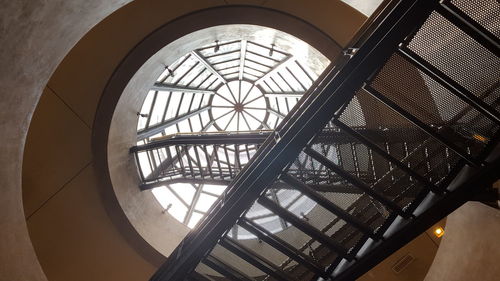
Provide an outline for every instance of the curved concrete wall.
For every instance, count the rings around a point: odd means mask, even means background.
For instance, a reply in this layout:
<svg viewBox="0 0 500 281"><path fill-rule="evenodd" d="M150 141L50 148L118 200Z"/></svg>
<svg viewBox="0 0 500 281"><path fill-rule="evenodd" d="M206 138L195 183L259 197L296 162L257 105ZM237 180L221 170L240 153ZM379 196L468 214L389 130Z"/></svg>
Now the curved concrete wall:
<svg viewBox="0 0 500 281"><path fill-rule="evenodd" d="M478 202L469 202L458 209L447 217L447 223L444 236L433 263L424 281L438 281L442 280L461 281L479 280L484 281L491 281L498 280L500 275L500 211Z"/></svg>
<svg viewBox="0 0 500 281"><path fill-rule="evenodd" d="M90 28L112 12L125 4L129 0L110 0L66 1L62 0L40 1L18 0L20 1L1 1L0 18L0 39L2 47L0 51L0 83L2 87L0 107L0 156L0 184L2 191L0 198L0 265L1 263L0 280L4 281L31 280L46 280L35 255L29 239L24 216L21 192L21 174L23 150L30 120L40 96L51 74L73 46Z"/></svg>
<svg viewBox="0 0 500 281"><path fill-rule="evenodd" d="M226 4L254 4L285 11L312 23L341 44L345 44L364 20L363 16L344 4L336 1L319 1L313 5L308 1L288 1L284 0L252 1L195 0L183 1L137 0L105 19L81 40L78 45L67 54L80 38L96 24L129 1L125 0L47 1L2 1L1 19L0 83L2 87L2 100L0 104L0 144L0 184L3 192L0 198L0 265L0 281L47 280L38 262L39 259L49 280L145 280L157 267L144 258L149 254L132 247L126 237L120 233L109 218L101 198L90 147L95 111L106 82L122 59L144 36L164 23L195 10ZM31 117L43 91L43 96L30 130L30 137L27 142L23 178L25 203L23 207L21 189L21 170L25 140ZM38 259L33 250L25 223L27 218L31 236L37 251Z"/></svg>

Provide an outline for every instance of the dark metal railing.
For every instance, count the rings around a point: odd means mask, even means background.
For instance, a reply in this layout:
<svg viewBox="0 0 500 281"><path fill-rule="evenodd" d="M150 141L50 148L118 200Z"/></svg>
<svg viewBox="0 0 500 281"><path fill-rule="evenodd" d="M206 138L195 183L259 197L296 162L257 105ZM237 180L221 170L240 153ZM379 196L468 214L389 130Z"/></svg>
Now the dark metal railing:
<svg viewBox="0 0 500 281"><path fill-rule="evenodd" d="M485 61L477 63L498 64L498 38L469 17L457 12L458 8L448 1L413 0L395 2L387 7L376 20L376 27L369 29L369 36L361 36L362 44L339 65L332 67L289 114L275 132L269 132L265 141L261 136L255 139L259 146L252 158L238 173L229 171L239 161L227 166L231 181L225 194L215 203L206 219L185 238L151 280L158 281L194 279L199 280L301 280L354 280L393 252L498 179L494 169L500 168L497 146L499 138L499 97L492 93L498 90L498 80L482 81L483 85L465 85L476 73L469 73L466 81L447 73L447 64L426 55L422 34L434 28L444 28L439 15L456 26L447 31L450 35L463 33L484 47ZM301 247L294 246L287 235L270 231L244 215L255 204L270 211L291 226L287 231L291 236L304 238ZM286 208L271 196L270 190L278 190L284 186L297 191L316 203L313 211L299 214ZM266 250L253 248L229 235L231 229L241 229L251 233L288 258L283 260L267 256ZM199 167L198 172L193 171L200 161L188 156L193 163L179 166L181 175L195 178L207 175L208 167ZM349 123L349 114L357 114L352 100L357 100L361 105L366 125L360 129L358 124ZM135 152L198 144L166 142L161 145L135 148ZM337 184L355 192L345 192L346 197L325 192ZM394 137L390 132L417 132L418 141L410 141L411 136ZM442 41L442 51L453 57L455 49L446 50L451 41ZM242 261L237 263L222 253L232 253ZM329 129L338 134L332 140L324 135ZM251 266L261 272L248 271Z"/></svg>

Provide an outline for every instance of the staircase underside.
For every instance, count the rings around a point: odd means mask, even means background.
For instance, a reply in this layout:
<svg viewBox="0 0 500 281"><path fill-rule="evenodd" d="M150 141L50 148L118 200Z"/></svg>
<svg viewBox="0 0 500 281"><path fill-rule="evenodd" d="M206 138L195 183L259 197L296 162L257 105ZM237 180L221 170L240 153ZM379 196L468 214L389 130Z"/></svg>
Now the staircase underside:
<svg viewBox="0 0 500 281"><path fill-rule="evenodd" d="M203 222L188 235L154 276L151 281L184 280L339 280L354 280L458 207L490 187L497 179L500 166L498 148L500 117L499 3L493 0L470 3L464 0L448 1L413 0L389 3L373 20L372 26L346 51L347 55L335 63L305 95L275 130L252 131L239 134L209 133L166 137L132 149L134 153L162 153L167 155L157 171L143 181L142 190L173 183L210 184L226 184L228 188L212 208ZM283 231L275 233L257 218L246 216L251 209L265 210L283 224ZM287 200L287 195L298 194L313 204L306 212ZM252 235L260 239L238 240L239 235Z"/></svg>

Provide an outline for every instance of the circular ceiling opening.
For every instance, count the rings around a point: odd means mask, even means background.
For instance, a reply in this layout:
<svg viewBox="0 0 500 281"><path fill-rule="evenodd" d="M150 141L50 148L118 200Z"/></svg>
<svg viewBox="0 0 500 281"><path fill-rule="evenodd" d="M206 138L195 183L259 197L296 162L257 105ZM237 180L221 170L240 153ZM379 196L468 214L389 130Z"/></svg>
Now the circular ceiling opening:
<svg viewBox="0 0 500 281"><path fill-rule="evenodd" d="M308 90L330 62L325 56L303 41L281 31L254 25L226 25L206 29L204 34L211 34L215 40L200 40L203 44L193 45L170 63L164 63L162 70L151 83L137 116L137 145L132 149L135 153L143 192L150 191L161 205L164 212L190 228L194 228L210 210L215 201L224 194L228 185L253 157L263 142L274 130ZM278 187L270 190L268 196L295 214L305 217L315 206L314 202L300 193L284 187ZM289 225L264 207L256 204L244 215L273 233L287 229ZM255 237L242 228L236 227L227 235L239 239L250 239Z"/></svg>

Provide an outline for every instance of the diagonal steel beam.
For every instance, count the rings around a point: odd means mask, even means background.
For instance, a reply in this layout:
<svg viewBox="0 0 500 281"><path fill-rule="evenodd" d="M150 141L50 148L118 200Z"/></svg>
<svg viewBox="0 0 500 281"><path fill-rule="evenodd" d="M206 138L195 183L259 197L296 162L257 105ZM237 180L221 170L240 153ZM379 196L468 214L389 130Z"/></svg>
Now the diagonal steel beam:
<svg viewBox="0 0 500 281"><path fill-rule="evenodd" d="M278 71L284 66L285 66L287 62L292 61L290 60L294 57L291 55L287 55L285 58L273 67L263 76L256 81L255 84L259 84L263 82L266 79Z"/></svg>
<svg viewBox="0 0 500 281"><path fill-rule="evenodd" d="M204 94L213 95L216 93L215 92L211 90L207 90L196 88L185 86L180 86L172 84L169 84L157 82L150 89L150 90L157 91L176 92L181 93L179 92L194 93L199 93Z"/></svg>
<svg viewBox="0 0 500 281"><path fill-rule="evenodd" d="M192 55L198 59L207 69L208 70L218 78L222 83L227 84L227 82L225 78L208 62L198 50L194 50L193 52L192 50Z"/></svg>
<svg viewBox="0 0 500 281"><path fill-rule="evenodd" d="M448 215L475 196L493 184L499 178L497 172L500 168L500 158L497 158L487 166L482 168L472 176L460 184L457 184L453 190L446 196L439 199L426 209L411 222L405 225L401 225L399 230L383 242L374 246L372 250L363 255L351 266L347 266L335 276L331 279L337 281L343 281L354 280L358 278L387 257L412 240L443 218ZM473 169L469 169L469 173Z"/></svg>
<svg viewBox="0 0 500 281"><path fill-rule="evenodd" d="M145 129L138 131L138 136L137 137L138 141L146 138L150 137L159 133L168 127L176 124L180 122L210 109L212 107L210 106L205 106L203 107L198 109L178 116Z"/></svg>
<svg viewBox="0 0 500 281"><path fill-rule="evenodd" d="M289 98L300 98L306 93L304 92L282 92L272 93L264 92L263 95L267 98L274 98L278 97Z"/></svg>
<svg viewBox="0 0 500 281"><path fill-rule="evenodd" d="M269 108L268 107L267 112L268 112L273 114L280 118L284 119L285 117L285 115L273 109Z"/></svg>
<svg viewBox="0 0 500 281"><path fill-rule="evenodd" d="M247 44L247 40L242 40L241 43L240 56L239 75L239 79L240 81L243 80L244 69L245 65L246 52Z"/></svg>

